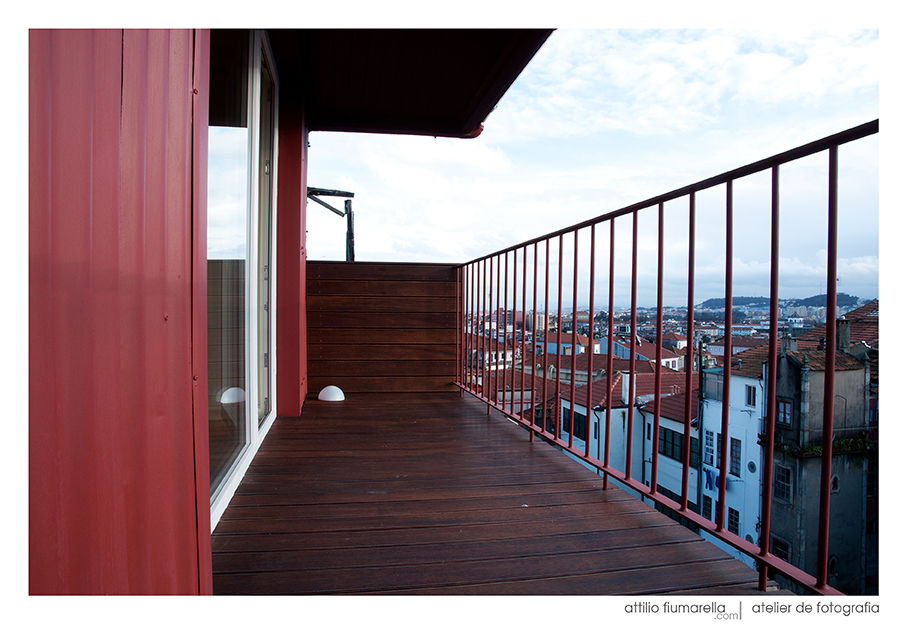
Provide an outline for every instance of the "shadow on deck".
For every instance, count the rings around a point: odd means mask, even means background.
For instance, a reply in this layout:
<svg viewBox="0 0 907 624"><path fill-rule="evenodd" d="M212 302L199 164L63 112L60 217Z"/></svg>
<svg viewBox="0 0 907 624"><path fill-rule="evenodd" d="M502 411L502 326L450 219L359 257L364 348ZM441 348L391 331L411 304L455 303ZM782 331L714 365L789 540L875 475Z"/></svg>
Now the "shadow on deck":
<svg viewBox="0 0 907 624"><path fill-rule="evenodd" d="M529 445L526 431L474 399L448 394L351 395L341 404L308 401L301 419L277 419L212 537L215 594L399 593L404 594L633 594L658 593L746 594L756 592L757 573L682 526L618 489L601 490L601 479L542 440Z"/></svg>

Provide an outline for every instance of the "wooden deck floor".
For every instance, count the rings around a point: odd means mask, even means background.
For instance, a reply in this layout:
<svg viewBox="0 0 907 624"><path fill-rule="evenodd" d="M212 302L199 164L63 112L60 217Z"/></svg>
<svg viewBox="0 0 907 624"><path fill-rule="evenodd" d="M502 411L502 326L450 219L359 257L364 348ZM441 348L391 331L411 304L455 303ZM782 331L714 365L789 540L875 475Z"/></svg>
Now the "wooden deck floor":
<svg viewBox="0 0 907 624"><path fill-rule="evenodd" d="M215 594L401 593L406 594L530 594L753 593L757 573L618 488L602 491L600 478L542 441L528 444L528 433L476 400L450 395L353 395L340 405L308 401L302 419L278 419L212 537Z"/></svg>

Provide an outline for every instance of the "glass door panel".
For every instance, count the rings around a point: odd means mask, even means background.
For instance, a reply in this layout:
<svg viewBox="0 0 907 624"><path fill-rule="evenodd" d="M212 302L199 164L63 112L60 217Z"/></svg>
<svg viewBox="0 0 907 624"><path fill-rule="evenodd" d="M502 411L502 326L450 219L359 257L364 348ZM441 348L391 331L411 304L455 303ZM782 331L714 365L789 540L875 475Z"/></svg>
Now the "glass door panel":
<svg viewBox="0 0 907 624"><path fill-rule="evenodd" d="M224 481L250 438L247 414L248 378L247 370L248 350L247 327L248 323L247 286L249 247L248 211L250 187L250 136L247 105L249 49L247 31L213 31L211 42L211 88L208 145L207 247L207 279L209 444L211 489L212 495Z"/></svg>

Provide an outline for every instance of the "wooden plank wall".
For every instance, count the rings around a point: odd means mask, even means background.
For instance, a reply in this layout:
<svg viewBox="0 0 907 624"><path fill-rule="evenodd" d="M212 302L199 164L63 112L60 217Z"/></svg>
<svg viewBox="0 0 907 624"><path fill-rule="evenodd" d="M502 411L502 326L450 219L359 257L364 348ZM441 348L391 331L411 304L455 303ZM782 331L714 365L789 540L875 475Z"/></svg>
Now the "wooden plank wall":
<svg viewBox="0 0 907 624"><path fill-rule="evenodd" d="M456 271L454 265L431 264L309 261L306 268L306 288L309 396L314 397L325 385L337 385L346 393L369 392L433 392L456 391L453 383L456 373Z"/></svg>

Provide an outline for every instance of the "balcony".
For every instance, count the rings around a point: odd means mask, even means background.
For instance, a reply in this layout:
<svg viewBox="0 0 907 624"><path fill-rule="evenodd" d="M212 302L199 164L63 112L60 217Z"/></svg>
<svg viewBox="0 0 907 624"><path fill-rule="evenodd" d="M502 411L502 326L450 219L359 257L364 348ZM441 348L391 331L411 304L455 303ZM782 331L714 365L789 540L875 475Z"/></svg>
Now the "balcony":
<svg viewBox="0 0 907 624"><path fill-rule="evenodd" d="M603 491L601 478L565 457L559 450L539 439L530 445L527 432L474 398L453 393L389 393L351 394L343 404L308 401L302 419L279 419L267 438L213 535L214 591L218 594L597 594L676 593L735 594L757 592L756 572L644 503L613 487Z"/></svg>
<svg viewBox="0 0 907 624"><path fill-rule="evenodd" d="M837 146L878 132L876 121L673 192L460 265L308 262L307 266L308 378L310 392L332 383L348 393L345 403L319 402L311 394L299 419L281 419L274 425L212 536L215 593L353 594L740 594L778 590L774 577L787 579L810 593L835 594L828 535L835 532L830 502L836 371L856 361L829 348L821 352L825 392L821 461L810 469L818 485L816 574L792 563L793 552L772 535L772 487L782 484L788 497L801 486L790 483L790 469L773 478L779 341L768 339L764 426L754 460L742 463L760 484L757 529L747 534L747 519L733 506L728 474L741 476L741 446L729 408L733 336L725 332L716 435L702 451L712 464L718 491L714 501L693 487L700 448L693 445L693 430L707 424L693 415L699 400L690 348L686 350L683 388L662 377L679 374L659 366L650 374L631 364L622 381L615 378L614 340L607 340L605 379L576 385L577 371L593 377L592 349L579 353L577 333L582 303L587 301L586 322L595 315L596 224L610 224L607 336L614 336L614 222L622 216L633 220L630 336L637 335L637 214L658 210L657 336L663 335L663 216L666 202L689 199L687 339L694 337L695 197L707 188L727 188L725 301L732 301L733 181L771 169L771 307L768 335L778 336L778 168L796 159L828 151L828 318L835 318ZM547 333L553 310L559 367L569 360L568 384L555 384L525 371L548 370L548 355L530 346ZM660 437L659 418L676 422L671 451L651 448ZM636 472L646 445L642 424L652 424L648 465ZM677 483L668 488L672 464L665 460L659 473L659 454L678 462ZM827 345L836 345L835 322L821 329ZM634 409L644 407L654 420L640 420L633 435ZM636 361L642 345L630 339L628 363ZM583 439L600 430L600 451ZM581 266L588 288L579 293ZM725 327L731 326L731 307L726 305ZM653 360L664 356L657 340ZM628 418L612 417L622 405ZM580 231L587 251L580 259ZM566 318L571 332L560 331Z"/></svg>

